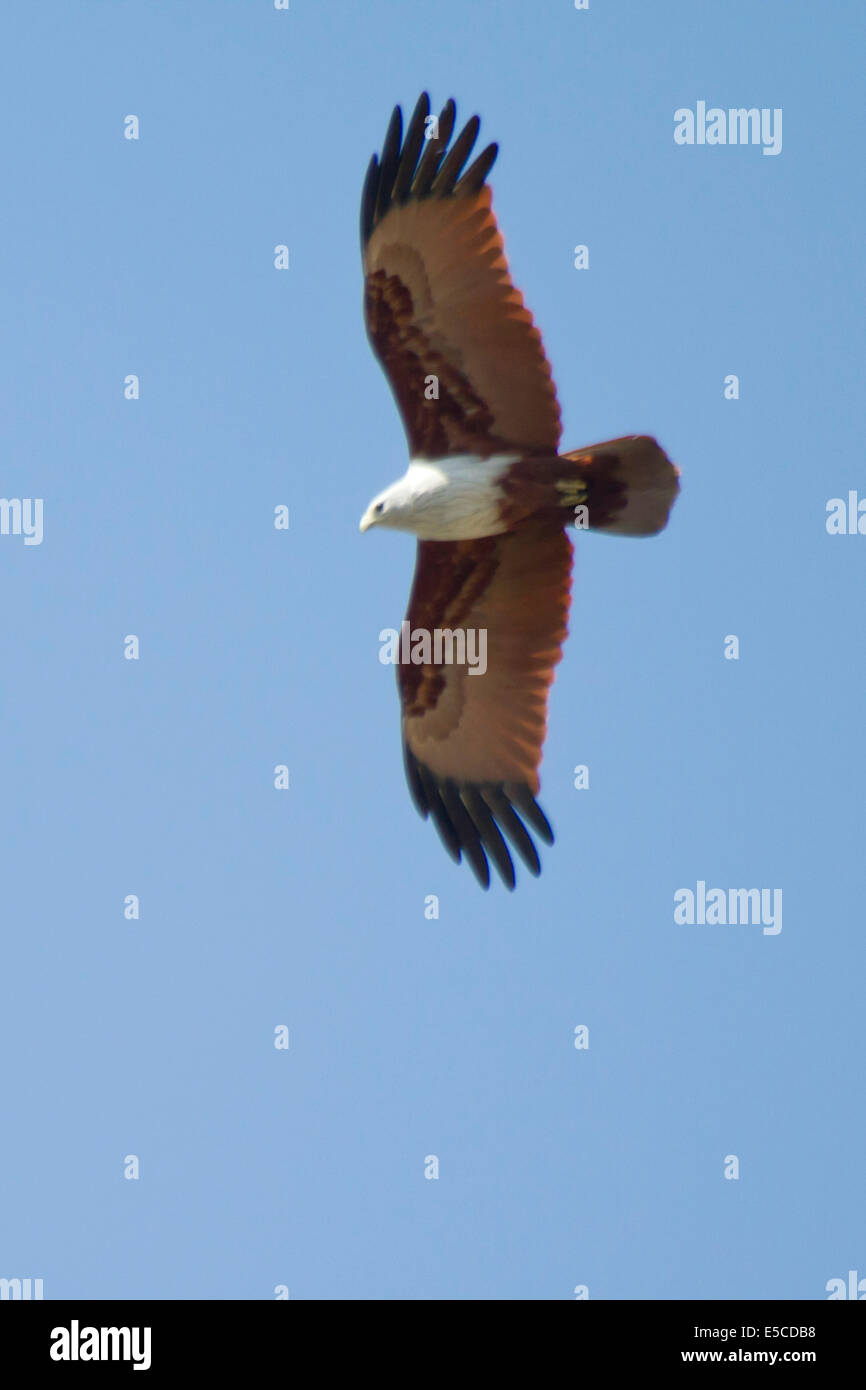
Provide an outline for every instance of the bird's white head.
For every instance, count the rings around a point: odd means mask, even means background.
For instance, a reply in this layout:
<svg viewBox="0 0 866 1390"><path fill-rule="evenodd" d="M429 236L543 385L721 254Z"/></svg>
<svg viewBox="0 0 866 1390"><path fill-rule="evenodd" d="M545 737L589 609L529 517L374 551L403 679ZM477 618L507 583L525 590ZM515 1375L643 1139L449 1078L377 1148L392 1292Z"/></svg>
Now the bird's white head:
<svg viewBox="0 0 866 1390"><path fill-rule="evenodd" d="M361 533L376 525L419 534L424 530L423 522L431 508L447 489L448 478L441 468L433 464L413 461L405 474L374 498L360 522Z"/></svg>
<svg viewBox="0 0 866 1390"><path fill-rule="evenodd" d="M408 515L412 505L412 496L405 477L400 479L375 497L369 505L360 522L361 533L374 526L382 526L397 529L412 529L407 526Z"/></svg>

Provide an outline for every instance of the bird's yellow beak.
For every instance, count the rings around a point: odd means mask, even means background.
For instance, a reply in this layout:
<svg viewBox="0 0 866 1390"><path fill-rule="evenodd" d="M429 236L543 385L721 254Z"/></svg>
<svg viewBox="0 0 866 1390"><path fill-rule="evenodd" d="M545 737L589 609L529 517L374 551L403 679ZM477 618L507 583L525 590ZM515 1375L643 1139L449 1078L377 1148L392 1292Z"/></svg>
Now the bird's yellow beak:
<svg viewBox="0 0 866 1390"><path fill-rule="evenodd" d="M373 523L373 517L369 509L362 517L360 521L359 528L361 533L365 532Z"/></svg>

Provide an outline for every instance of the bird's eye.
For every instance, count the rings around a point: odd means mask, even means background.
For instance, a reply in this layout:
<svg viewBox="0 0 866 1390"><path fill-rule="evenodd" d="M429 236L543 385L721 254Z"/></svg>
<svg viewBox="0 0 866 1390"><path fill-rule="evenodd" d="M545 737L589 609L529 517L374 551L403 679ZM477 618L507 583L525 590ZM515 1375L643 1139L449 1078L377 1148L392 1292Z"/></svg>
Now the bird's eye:
<svg viewBox="0 0 866 1390"><path fill-rule="evenodd" d="M374 514L378 515L382 513L384 509L384 502L379 502L373 507Z"/></svg>

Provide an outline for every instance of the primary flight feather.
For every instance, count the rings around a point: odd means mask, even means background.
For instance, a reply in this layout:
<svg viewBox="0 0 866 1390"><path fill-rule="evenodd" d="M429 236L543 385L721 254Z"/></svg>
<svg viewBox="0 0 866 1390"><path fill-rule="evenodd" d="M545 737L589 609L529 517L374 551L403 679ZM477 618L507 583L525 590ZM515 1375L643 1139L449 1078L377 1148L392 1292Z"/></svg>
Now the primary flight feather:
<svg viewBox="0 0 866 1390"><path fill-rule="evenodd" d="M390 382L407 434L410 462L406 474L372 501L360 524L406 530L418 536L416 571L407 614L408 634L421 634L412 659L398 663L405 767L412 796L422 816L431 816L447 849L458 862L465 854L482 886L489 887L491 859L509 889L516 884L511 848L535 875L541 868L533 837L552 844L551 827L536 800L549 689L567 631L573 549L565 530L581 507L588 528L624 535L647 536L663 530L678 489L678 472L654 439L635 435L560 455L560 413L551 371L538 331L509 272L486 180L498 152L492 143L466 168L481 123L474 116L451 144L457 108L450 100L436 119L424 92L404 133L400 106L393 111L380 158L372 157L362 193L361 220L365 320L371 344ZM486 634L486 669L435 657L424 634Z"/></svg>

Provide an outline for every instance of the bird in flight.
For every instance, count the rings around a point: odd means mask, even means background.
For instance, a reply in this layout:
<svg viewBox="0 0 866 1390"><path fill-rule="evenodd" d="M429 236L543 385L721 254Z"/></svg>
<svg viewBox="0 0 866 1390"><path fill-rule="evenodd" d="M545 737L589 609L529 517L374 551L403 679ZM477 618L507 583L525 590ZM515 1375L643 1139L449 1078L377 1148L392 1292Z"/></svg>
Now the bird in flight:
<svg viewBox="0 0 866 1390"><path fill-rule="evenodd" d="M540 335L510 275L486 180L499 149L492 143L466 168L481 123L475 115L451 144L457 108L451 99L436 119L423 93L404 132L400 106L393 111L381 153L370 161L362 194L360 223L366 331L389 382L406 430L410 462L406 474L372 500L360 523L361 532L376 526L408 531L418 538L416 567L397 669L405 766L412 798L423 817L431 816L446 848L458 863L464 855L484 888L490 887L490 860L509 889L516 884L510 845L535 876L541 869L532 834L550 845L554 833L537 801L549 686L567 633L573 552L565 527L571 524L620 535L647 536L663 530L678 489L678 470L650 436L630 436L560 454L560 407ZM484 633L485 666L458 660L470 637L479 644Z"/></svg>

